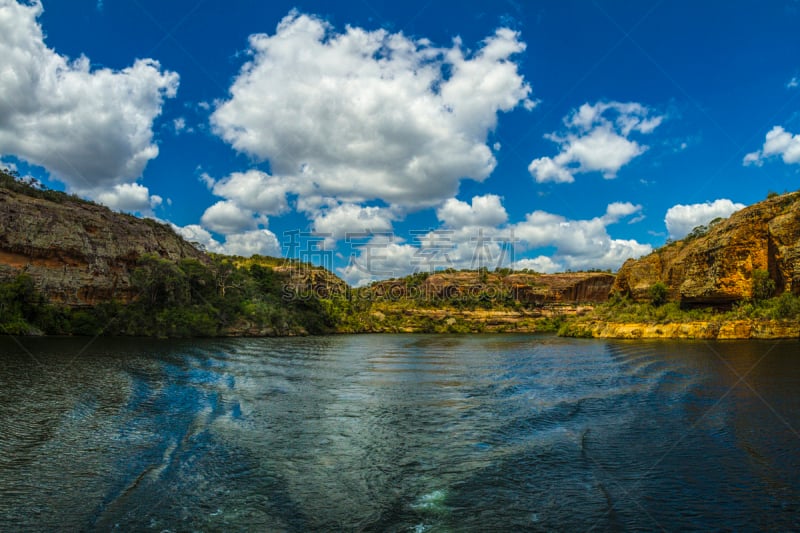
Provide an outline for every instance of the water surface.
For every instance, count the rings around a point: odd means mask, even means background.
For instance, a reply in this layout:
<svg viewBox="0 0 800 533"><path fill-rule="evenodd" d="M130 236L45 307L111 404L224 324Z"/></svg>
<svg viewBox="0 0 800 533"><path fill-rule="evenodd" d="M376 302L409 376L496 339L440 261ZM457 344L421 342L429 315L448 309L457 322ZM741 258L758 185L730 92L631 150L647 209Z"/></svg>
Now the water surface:
<svg viewBox="0 0 800 533"><path fill-rule="evenodd" d="M0 527L4 530L99 530L426 531L799 529L800 521L800 366L797 342L619 342L561 339L548 336L462 336L370 335L299 338L171 341L127 339L35 339L0 339Z"/></svg>

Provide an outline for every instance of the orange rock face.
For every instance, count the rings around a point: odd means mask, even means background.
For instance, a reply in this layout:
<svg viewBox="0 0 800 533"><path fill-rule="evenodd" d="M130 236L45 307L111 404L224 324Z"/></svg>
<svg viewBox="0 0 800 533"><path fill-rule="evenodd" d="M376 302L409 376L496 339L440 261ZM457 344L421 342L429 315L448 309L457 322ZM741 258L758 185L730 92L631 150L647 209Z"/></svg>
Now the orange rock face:
<svg viewBox="0 0 800 533"><path fill-rule="evenodd" d="M639 260L629 260L621 267L611 291L626 294L639 301L649 301L649 289L656 282L662 282L669 288L669 299L690 304L714 305L727 304L752 297L752 276L755 269L767 270L776 285L776 295L786 291L800 294L800 193L796 192L775 197L743 209L730 217L713 225L705 235L672 243Z"/></svg>
<svg viewBox="0 0 800 533"><path fill-rule="evenodd" d="M205 255L177 235L169 227L151 220L145 220L114 212L104 207L73 199L65 195L60 202L36 198L0 187L0 278L12 277L24 272L32 277L36 286L50 301L72 306L91 305L113 299L126 302L134 297L130 284L130 275L141 255L149 253L177 261L186 258L205 260Z"/></svg>

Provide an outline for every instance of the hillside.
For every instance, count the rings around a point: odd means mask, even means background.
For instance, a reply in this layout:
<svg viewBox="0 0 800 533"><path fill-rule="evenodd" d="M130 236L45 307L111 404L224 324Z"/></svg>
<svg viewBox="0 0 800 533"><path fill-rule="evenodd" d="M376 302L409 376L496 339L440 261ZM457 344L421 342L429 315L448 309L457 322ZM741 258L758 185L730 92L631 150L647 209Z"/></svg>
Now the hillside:
<svg viewBox="0 0 800 533"><path fill-rule="evenodd" d="M150 220L113 212L107 208L58 191L43 190L0 171L0 333L36 334L40 333L93 335L98 334L163 336L284 335L331 332L335 328L320 300L333 290L344 291L345 283L327 271L306 264L256 257L248 259L207 254L181 238L169 226ZM301 298L285 298L286 294L305 296Z"/></svg>
<svg viewBox="0 0 800 533"><path fill-rule="evenodd" d="M775 286L772 296L787 292L800 295L800 191L770 198L734 213L729 219L712 222L708 227L697 228L689 237L667 245L641 259L627 261L619 271L611 292L626 295L637 301L648 301L650 288L659 281L667 287L669 300L697 306L712 305L729 306L734 303L751 298L753 294L753 272L759 270L767 271Z"/></svg>
<svg viewBox="0 0 800 533"><path fill-rule="evenodd" d="M544 275L525 271L445 271L378 282L364 288L352 289L333 273L313 265L265 257L229 257L200 251L162 223L114 212L104 207L58 191L43 190L0 172L0 310L0 330L7 333L112 334L173 336L212 335L281 335L330 332L429 331L528 331L553 330L564 318L606 300L615 277L601 272Z"/></svg>
<svg viewBox="0 0 800 533"><path fill-rule="evenodd" d="M353 332L516 332L555 331L566 317L585 312L595 304L606 301L614 279L614 275L598 272L543 274L500 269L494 272L483 270L462 271L448 270L431 273L418 273L402 278L376 282L369 286L351 291L351 310L340 319L340 330Z"/></svg>
<svg viewBox="0 0 800 533"><path fill-rule="evenodd" d="M615 338L696 338L709 339L800 338L800 191L781 195L772 195L766 200L740 210L725 220L719 219L695 229L684 239L671 243L638 260L628 260L619 271L612 288L610 302L599 306L593 312L566 325L562 330L564 335Z"/></svg>
<svg viewBox="0 0 800 533"><path fill-rule="evenodd" d="M341 332L525 332L562 330L562 334L610 337L751 338L797 337L800 326L800 192L773 197L693 231L687 238L667 245L641 259L627 261L616 276L602 272L546 274L508 269L460 271L451 269L376 282L366 287L352 288L328 270L308 264L267 257L230 257L201 251L161 223L114 212L105 207L60 192L43 190L0 172L0 333L104 334L174 336L262 336Z"/></svg>
<svg viewBox="0 0 800 533"><path fill-rule="evenodd" d="M31 277L37 288L49 302L62 304L72 307L89 306L115 299L126 304L136 295L131 283L131 275L143 255L150 254L176 262L186 259L208 262L207 256L177 235L169 226L150 220L114 212L107 208L55 191L39 191L32 188L0 186L0 277L9 278L23 271Z"/></svg>

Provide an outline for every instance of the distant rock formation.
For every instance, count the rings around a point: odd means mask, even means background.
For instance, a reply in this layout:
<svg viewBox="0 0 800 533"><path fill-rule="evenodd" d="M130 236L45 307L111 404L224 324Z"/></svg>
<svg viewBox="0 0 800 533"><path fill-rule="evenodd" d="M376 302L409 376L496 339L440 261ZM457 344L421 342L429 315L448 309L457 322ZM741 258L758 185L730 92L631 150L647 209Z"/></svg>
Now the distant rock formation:
<svg viewBox="0 0 800 533"><path fill-rule="evenodd" d="M775 296L785 292L800 294L800 191L770 198L736 212L728 220L719 220L695 232L688 238L669 244L638 260L628 260L619 271L611 292L626 294L638 301L649 301L649 289L659 281L667 286L670 300L689 305L724 306L752 297L754 270L766 270L775 284Z"/></svg>
<svg viewBox="0 0 800 533"><path fill-rule="evenodd" d="M445 270L425 275L416 274L409 277L378 282L365 289L365 295L371 295L372 299L382 299L391 300L436 298L442 300L455 300L467 297L483 298L501 303L505 300L515 300L523 304L532 305L591 303L599 303L607 300L615 278L612 274L600 272L575 272L555 274L546 274L522 272L490 272Z"/></svg>

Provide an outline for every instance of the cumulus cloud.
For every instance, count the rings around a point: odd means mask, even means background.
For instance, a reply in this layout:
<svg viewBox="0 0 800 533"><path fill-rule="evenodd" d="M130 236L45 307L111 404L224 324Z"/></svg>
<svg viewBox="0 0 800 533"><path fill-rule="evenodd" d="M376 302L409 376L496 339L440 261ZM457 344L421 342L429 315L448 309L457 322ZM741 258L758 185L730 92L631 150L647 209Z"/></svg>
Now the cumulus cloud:
<svg viewBox="0 0 800 533"><path fill-rule="evenodd" d="M238 255L248 257L255 255L280 256L281 252L281 248L277 238L271 231L264 229L259 229L241 233L227 235L222 249L224 253L231 255Z"/></svg>
<svg viewBox="0 0 800 533"><path fill-rule="evenodd" d="M392 232L392 215L387 209L378 207L365 207L353 204L341 204L329 209L320 211L313 222L314 231L322 234L331 236L334 240L340 240L346 237L348 233L387 232Z"/></svg>
<svg viewBox="0 0 800 533"><path fill-rule="evenodd" d="M564 120L565 128L564 132L555 132L544 136L558 144L560 151L555 157L544 156L533 160L527 168L537 182L572 183L575 179L575 173L602 172L604 179L614 179L618 171L636 157L644 153L648 147L628 138L633 134L651 134L664 120L664 115L656 115L647 107L635 102L599 102L593 105L587 103L570 113Z"/></svg>
<svg viewBox="0 0 800 533"><path fill-rule="evenodd" d="M497 267L530 268L540 272L552 272L593 268L616 269L627 259L640 257L652 252L652 247L634 240L616 239L609 236L607 227L640 212L641 206L625 202L615 202L608 206L604 214L588 220L570 220L560 215L539 211L528 214L524 221L514 224L500 224L496 226L462 225L457 228L445 226L414 236L413 242L408 243L383 237L371 239L366 246L358 247L347 268L338 269L348 282L362 284L372 280L405 275L415 271L427 271L445 268L472 269L483 266L493 269ZM552 256L541 255L531 258L517 258L521 254L543 248L556 248Z"/></svg>
<svg viewBox="0 0 800 533"><path fill-rule="evenodd" d="M219 201L206 209L201 218L201 224L205 227L215 232L227 235L242 232L246 230L254 229L257 223L253 212L243 208L231 201Z"/></svg>
<svg viewBox="0 0 800 533"><path fill-rule="evenodd" d="M687 205L675 205L668 210L665 217L665 222L670 238L675 239L683 238L695 227L706 224L718 217L727 218L733 213L745 207L742 203L735 203L728 199L718 199L713 202L709 202Z"/></svg>
<svg viewBox="0 0 800 533"><path fill-rule="evenodd" d="M72 61L45 45L42 28L36 20L44 10L39 0L24 5L12 0L0 0L0 57L4 58L0 81L0 154L10 154L43 167L73 190L88 193L132 181L141 175L147 163L158 155L158 147L153 141L153 121L161 112L164 99L176 96L179 78L176 73L162 70L158 61L141 58L124 70L92 69L88 57L82 56Z"/></svg>
<svg viewBox="0 0 800 533"><path fill-rule="evenodd" d="M218 181L205 174L203 179L215 195L222 197L243 208L267 215L279 215L287 212L289 208L286 195L292 188L292 184L289 180L277 178L259 170L250 170L246 172L236 172Z"/></svg>
<svg viewBox="0 0 800 533"><path fill-rule="evenodd" d="M226 235L224 242L217 241L211 233L201 226L194 224L181 227L171 223L172 228L181 236L188 241L195 244L208 251L216 253L249 257L255 254L279 257L281 253L281 248L277 238L272 232L266 229L259 229Z"/></svg>
<svg viewBox="0 0 800 533"><path fill-rule="evenodd" d="M214 239L210 232L205 229L200 225L194 224L181 227L170 222L171 227L182 237L186 240L197 245L210 252L221 253L222 249L221 245L218 241Z"/></svg>
<svg viewBox="0 0 800 533"><path fill-rule="evenodd" d="M627 216L638 213L642 210L642 206L637 204L633 204L629 202L613 202L607 206L606 212L603 219L609 223L614 223Z"/></svg>
<svg viewBox="0 0 800 533"><path fill-rule="evenodd" d="M471 204L452 198L447 200L437 211L437 217L446 226L452 228L459 228L467 226L497 226L507 222L508 216L499 196L489 194L482 196L473 196Z"/></svg>
<svg viewBox="0 0 800 533"><path fill-rule="evenodd" d="M551 259L557 264L570 269L603 268L617 269L627 258L636 258L651 252L653 248L648 244L641 244L634 240L614 239L609 236L607 227L641 210L641 206L625 203L613 203L608 206L604 215L588 220L570 220L562 216L542 211L535 211L527 215L525 220L512 226L515 237L519 239L523 247L531 248L552 247L556 249Z"/></svg>
<svg viewBox="0 0 800 533"><path fill-rule="evenodd" d="M539 256L534 258L526 258L514 262L513 267L516 270L528 269L542 273L553 273L561 271L565 268L547 256Z"/></svg>
<svg viewBox="0 0 800 533"><path fill-rule="evenodd" d="M135 212L146 213L162 204L164 199L157 195L150 195L148 188L140 184L134 183L117 184L108 190L102 191L94 195L95 200L113 209L129 212Z"/></svg>
<svg viewBox="0 0 800 533"><path fill-rule="evenodd" d="M237 150L259 160L269 160L273 174L288 181L296 194L321 196L348 203L379 199L388 203L411 208L434 205L456 194L460 179L485 180L497 163L487 143L488 133L496 127L498 113L510 111L521 104L531 109L530 90L511 57L526 49L517 32L501 27L472 54L465 53L458 38L449 48L436 48L426 39L413 39L400 33L348 27L340 34L320 18L292 12L280 22L274 35L258 34L249 37L251 59L242 68L231 88L229 98L218 104L211 117L213 131Z"/></svg>
<svg viewBox="0 0 800 533"><path fill-rule="evenodd" d="M785 164L791 164L800 163L800 134L792 134L780 126L774 126L766 135L765 141L761 149L757 151L749 153L744 157L743 162L744 166L753 165L759 166L763 165L764 160L776 156L780 156Z"/></svg>
<svg viewBox="0 0 800 533"><path fill-rule="evenodd" d="M363 244L359 252L354 252L347 266L336 269L340 276L352 286L362 286L377 279L384 279L406 275L412 273L415 269L415 260L419 253L418 247L382 237L376 237Z"/></svg>

